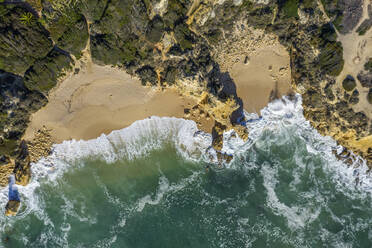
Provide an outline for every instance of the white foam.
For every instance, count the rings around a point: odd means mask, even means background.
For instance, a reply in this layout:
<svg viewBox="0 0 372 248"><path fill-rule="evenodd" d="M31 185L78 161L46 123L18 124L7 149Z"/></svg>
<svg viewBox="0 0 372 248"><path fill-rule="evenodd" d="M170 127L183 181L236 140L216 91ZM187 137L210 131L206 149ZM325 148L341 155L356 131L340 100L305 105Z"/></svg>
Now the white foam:
<svg viewBox="0 0 372 248"><path fill-rule="evenodd" d="M280 201L277 195L276 196L275 188L278 181L275 176L278 174L277 167L273 167L265 163L262 168L261 173L264 179L264 185L267 191L267 202L269 206L276 214L284 216L288 222L288 226L293 229L303 228L308 224L315 220L319 216L322 206L317 206L315 210L312 206L288 206Z"/></svg>
<svg viewBox="0 0 372 248"><path fill-rule="evenodd" d="M178 118L166 117L152 117L147 119L134 122L131 126L91 140L78 140L65 141L61 144L54 145L52 154L46 158L41 159L38 163L32 164L32 180L30 184L24 187L19 185L19 191L25 208L20 212L16 218L21 218L33 210L38 209L40 203L34 191L44 179L49 183L55 183L62 174L71 167L84 166L83 161L87 159L100 159L108 163L112 163L120 159L133 159L144 156L154 149L158 149L167 143L173 144L180 155L185 159L197 161L210 161L210 156L215 157L215 153L210 147L212 139L210 134L204 133L198 130L195 122ZM234 155L235 160L248 155L245 153L254 145L259 146L267 141L260 139L265 131L270 131L286 128L305 141L309 152L316 154L320 154L329 160L324 169L329 171L329 175L335 179L336 183L345 184L354 187L357 176L362 183L357 187L367 192L372 192L372 177L366 173L368 167L363 159L349 167L337 160L331 152L332 148L338 148L332 138L320 136L303 116L301 95L297 95L292 99L285 97L270 103L261 112L261 118L257 114L245 113L247 121L246 125L249 130L249 139L245 142L234 135L234 130L224 133L224 143L222 151ZM3 210L7 201L7 187L0 191L1 204ZM150 198L148 202L154 201L156 203L157 199ZM233 167L235 163L232 163L226 167ZM43 221L48 222L47 216ZM359 168L354 168L358 164Z"/></svg>
<svg viewBox="0 0 372 248"><path fill-rule="evenodd" d="M173 142L180 153L186 157L192 159L198 159L203 149L207 148L211 143L211 136L198 131L195 122L177 118L167 117L152 117L147 119L135 122L130 126L120 130L114 131L107 135L102 134L99 138L86 141L82 140L78 141L74 140L70 141L66 141L53 147L52 159L63 160L71 164L83 159L94 157L105 160L108 164L124 158L131 159L141 157L153 150L162 147L165 142Z"/></svg>
<svg viewBox="0 0 372 248"><path fill-rule="evenodd" d="M195 122L178 118L170 117L158 117L154 116L147 119L134 122L131 126L123 129L114 131L107 135L103 134L98 138L90 140L72 140L57 144L52 147L52 154L31 165L32 179L30 183L26 186L17 186L22 199L22 203L27 207L17 214L19 218L26 215L33 210L39 209L41 203L34 192L40 185L41 181L46 181L51 184L56 183L58 178L69 168L83 166L86 159L97 159L105 161L107 163L112 163L121 159L126 159L130 160L145 156L150 152L154 150L162 147L167 143L173 144L178 152L184 159L196 161L207 159L207 155L205 151L210 147L212 140L212 135L199 131ZM0 191L1 208L4 209L8 198L8 189L3 187Z"/></svg>
<svg viewBox="0 0 372 248"><path fill-rule="evenodd" d="M189 177L184 179L179 183L177 184L170 184L167 178L163 175L159 178L159 185L154 196L150 195L146 195L138 200L134 208L137 212L142 212L146 205L158 205L163 199L165 195L171 192L176 192L183 189L184 188L195 180L200 174L201 173L195 172Z"/></svg>
<svg viewBox="0 0 372 248"><path fill-rule="evenodd" d="M341 151L342 147L337 145L333 138L321 136L310 124L303 115L302 98L298 93L293 99L285 96L281 99L276 100L268 104L268 106L261 110L261 119L257 114L245 113L247 121L247 126L249 130L249 138L247 142L243 142L238 138L226 138L226 143L223 148L228 152L235 155L235 158L246 157L246 151L250 149L253 144L260 146L260 144L264 145L267 141L262 139L263 132L267 131L280 132L279 131L292 132L287 135L300 137L306 143L308 152L321 155L329 163L325 163L324 168L337 184L342 185L348 185L349 188L355 189L356 181L358 177L359 183L357 189L365 192L372 193L372 175L366 172L369 169L365 160L357 156L352 166L348 166L341 161L337 160L331 150L337 149ZM281 142L279 139L275 142Z"/></svg>
<svg viewBox="0 0 372 248"><path fill-rule="evenodd" d="M120 159L126 159L130 160L147 155L150 151L161 148L166 142L173 143L178 151L184 158L194 160L199 160L203 158L204 152L211 144L211 135L199 131L196 126L195 122L178 118L164 117L152 117L147 119L135 122L130 126L120 130L114 131L107 135L103 134L96 139L88 140L70 140L53 146L52 153L49 157L41 159L38 163L32 164L33 179L38 179L47 177L53 180L72 165L77 166L82 165L81 162L87 159L96 159L103 160L107 163L112 163Z"/></svg>
<svg viewBox="0 0 372 248"><path fill-rule="evenodd" d="M67 241L70 230L70 224L66 222L66 216L69 215L76 217L81 221L96 222L95 216L85 216L77 213L71 208L72 204L67 198L62 195L65 202L64 213L64 223L59 227L63 232L62 237L54 237L50 230L56 228L45 211L45 204L41 196L34 193L43 181L49 184L57 184L60 176L69 169L84 166L84 160L91 159L103 160L107 163L112 163L118 160L123 159L131 160L140 157L146 156L149 152L162 147L168 143L174 145L177 151L184 159L196 161L202 160L206 158L205 150L209 148L212 140L211 135L202 132L198 130L195 122L182 119L165 117L152 117L147 119L134 122L130 127L115 131L107 135L102 135L96 139L88 140L75 140L67 141L53 146L51 155L31 165L32 177L31 182L26 186L17 186L22 200L20 210L16 217L9 218L4 216L0 220L0 228L2 231L11 226L19 219L23 218L32 212L48 227L48 231L40 236L40 240L42 243L52 239L57 243L64 245L68 245ZM162 181L155 198L144 199L143 204L158 204L167 192L176 190L183 185L170 185ZM7 187L0 190L1 208L5 211L5 205L8 199L8 189ZM115 235L104 242L98 242L94 247L106 247L107 244L115 243L116 237ZM102 183L101 186L109 201L117 202L119 200L110 194ZM127 219L123 216L119 222L119 226L123 227ZM137 209L141 211L140 201Z"/></svg>

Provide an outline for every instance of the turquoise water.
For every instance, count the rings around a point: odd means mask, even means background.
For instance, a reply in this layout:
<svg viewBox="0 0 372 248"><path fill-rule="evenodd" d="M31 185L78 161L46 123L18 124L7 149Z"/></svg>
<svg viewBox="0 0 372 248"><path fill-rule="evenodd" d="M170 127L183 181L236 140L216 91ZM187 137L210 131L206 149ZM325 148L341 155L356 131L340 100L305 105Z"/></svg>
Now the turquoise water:
<svg viewBox="0 0 372 248"><path fill-rule="evenodd" d="M178 119L157 118L137 123L132 127L88 143L84 142L66 143L57 147L51 158L34 165L34 180L30 185L20 189L23 202L18 216L11 218L0 217L1 247L317 247L372 247L372 203L369 177L360 176L362 184L355 186L355 175L364 173L362 167L348 167L334 158L330 150L335 144L328 138L321 137L302 119L300 102L292 103L271 105L263 114L263 119L250 124L251 138L246 144L230 135L226 136L224 150L234 154L233 163L221 166L210 160L214 152L207 152L210 139L208 135L197 132L195 123Z"/></svg>

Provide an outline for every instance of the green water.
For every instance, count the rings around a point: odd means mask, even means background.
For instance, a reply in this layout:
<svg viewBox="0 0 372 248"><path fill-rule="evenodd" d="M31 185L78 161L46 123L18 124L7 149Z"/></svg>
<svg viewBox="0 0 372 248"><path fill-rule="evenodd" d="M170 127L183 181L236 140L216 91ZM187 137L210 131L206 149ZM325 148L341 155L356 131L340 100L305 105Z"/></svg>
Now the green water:
<svg viewBox="0 0 372 248"><path fill-rule="evenodd" d="M308 152L306 142L289 130L281 133L265 131L255 145L237 156L231 168L220 169L214 165L210 170L205 169L206 164L187 161L180 156L172 144L165 144L163 148L152 151L146 156L129 161L124 159L111 164L96 160L84 160L84 166L74 166L52 184L46 180L34 191L33 202L37 205L37 209L27 212L24 204L17 218L3 222L2 247L126 247L130 248L163 247L288 247L372 247L372 217L371 197L355 188L338 183L326 165L331 162L321 153Z"/></svg>

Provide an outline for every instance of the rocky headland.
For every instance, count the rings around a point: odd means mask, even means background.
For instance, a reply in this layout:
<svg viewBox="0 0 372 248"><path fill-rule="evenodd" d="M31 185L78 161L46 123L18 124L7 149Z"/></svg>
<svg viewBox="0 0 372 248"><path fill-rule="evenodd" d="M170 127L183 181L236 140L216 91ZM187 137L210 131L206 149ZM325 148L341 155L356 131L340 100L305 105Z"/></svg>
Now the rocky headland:
<svg viewBox="0 0 372 248"><path fill-rule="evenodd" d="M8 175L14 172L16 183L26 185L30 179L30 163L48 154L50 145L59 141L55 131L60 127L60 133L74 125L73 120L67 121L61 126L55 125L61 117L73 118L73 113L93 104L82 99L77 106L71 98L85 99L81 92L103 90L92 80L80 85L76 78L89 72L93 68L107 68L124 73L129 80L134 80L145 89L156 88L161 92L170 90L184 99L177 104L172 100L166 103L183 107L173 115L195 120L200 127L213 134L213 148L221 150L223 132L233 128L241 138L245 139L249 131L244 128L243 110L257 112L270 101L281 96L295 92L302 95L304 115L321 134L331 136L340 144L350 151L365 158L372 168L372 14L372 4L370 0L136 0L42 0L0 1L0 184L6 186ZM64 105L61 115L53 115L53 119L45 119L45 113L59 98ZM107 131L95 126L92 136L118 128L119 117ZM71 85L75 90L63 92L64 82L70 81ZM64 136L59 139L86 138L85 134L76 133L74 137ZM125 98L117 99L117 103L125 107ZM162 95L158 96L158 104L165 103ZM115 82L109 86L117 93ZM251 97L256 97L260 103L256 105ZM98 91L95 98L100 100Z"/></svg>

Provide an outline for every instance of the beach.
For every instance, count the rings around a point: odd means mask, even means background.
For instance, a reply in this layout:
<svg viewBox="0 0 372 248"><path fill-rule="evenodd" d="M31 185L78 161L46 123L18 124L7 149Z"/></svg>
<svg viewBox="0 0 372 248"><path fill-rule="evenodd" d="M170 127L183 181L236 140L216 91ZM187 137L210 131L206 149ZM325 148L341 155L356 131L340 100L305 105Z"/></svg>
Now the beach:
<svg viewBox="0 0 372 248"><path fill-rule="evenodd" d="M283 46L279 44L275 44L272 46L268 46L259 49L249 56L242 55L238 62L234 64L230 70L230 74L236 85L237 89L237 94L243 101L243 106L246 111L251 112L260 113L260 110L266 106L272 100L279 98L292 92L290 84L291 80L290 69L290 61L288 53Z"/></svg>
<svg viewBox="0 0 372 248"><path fill-rule="evenodd" d="M214 123L214 119L198 108L198 103L194 98L183 96L174 88L163 89L154 87L142 86L140 80L132 77L123 70L107 66L94 65L90 62L86 68L75 74L71 75L61 82L49 93L47 105L31 116L29 125L23 139L30 141L34 138L37 131L43 128L49 129L53 143L60 143L65 140L80 139L86 140L95 138L103 134L107 134L114 130L122 129L130 125L135 121L144 119L153 116L165 117L166 116L190 119L196 122L200 130L211 133ZM279 43L269 46L264 46L250 54L249 58L243 57L231 66L229 72L236 86L237 94L243 101L243 106L246 111L258 113L271 101L290 92L290 79L289 56L285 49Z"/></svg>
<svg viewBox="0 0 372 248"><path fill-rule="evenodd" d="M185 109L191 109L198 104L193 99L181 96L176 90L171 88L164 90L142 86L140 81L121 70L107 66L91 65L88 69L75 75L72 75L57 85L48 96L49 103L40 110L31 116L30 124L24 136L25 140L33 140L35 132L44 127L50 130L52 138L54 143L60 143L65 140L69 140L74 139L78 140L83 139L85 140L99 137L102 133L107 134L114 130L122 129L130 125L135 121L144 119L153 116L169 116L181 118L185 116ZM211 118L200 118L197 116L188 114L188 117L196 122L199 128L207 132L211 132L214 122Z"/></svg>
<svg viewBox="0 0 372 248"><path fill-rule="evenodd" d="M30 141L34 138L37 131L43 128L49 129L53 143L60 143L65 140L80 139L86 140L95 138L103 133L107 134L114 130L122 129L130 125L135 121L144 119L153 116L165 117L166 116L190 119L196 122L200 130L210 133L214 124L213 118L198 111L198 104L194 98L182 96L176 89L172 88L163 89L145 86L137 79L132 77L124 71L116 68L91 64L86 69L63 80L49 93L47 105L31 116L29 125L23 139ZM273 50L263 50L253 56L248 64L241 62L234 64L231 70L231 75L237 88L237 94L243 101L243 106L246 111L258 113L271 100L273 95L280 97L289 92L289 75L287 71L289 60L286 56L280 55L273 56ZM270 60L264 59L268 56L274 57Z"/></svg>

